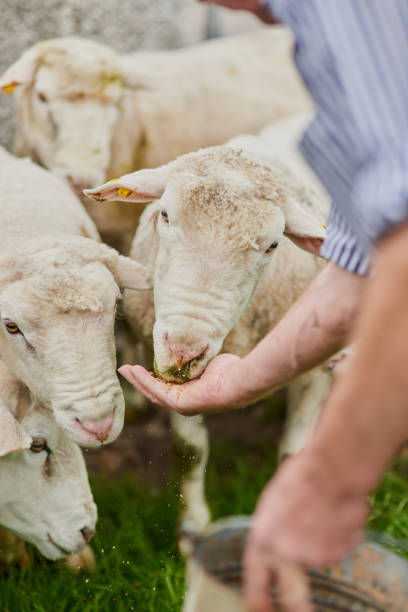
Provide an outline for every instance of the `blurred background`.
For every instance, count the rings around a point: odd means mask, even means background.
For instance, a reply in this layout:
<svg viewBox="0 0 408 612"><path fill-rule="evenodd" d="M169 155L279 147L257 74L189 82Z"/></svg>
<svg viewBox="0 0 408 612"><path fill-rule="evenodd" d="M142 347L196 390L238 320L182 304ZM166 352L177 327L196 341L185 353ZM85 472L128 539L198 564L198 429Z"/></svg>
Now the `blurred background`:
<svg viewBox="0 0 408 612"><path fill-rule="evenodd" d="M244 11L230 11L221 7L201 4L194 0L106 0L102 2L98 0L1 0L0 69L0 74L19 57L21 53L35 43L43 39L64 36L80 36L90 38L110 45L119 52L127 52L142 49L172 49L194 44L209 37L213 37L248 31L261 26L256 17ZM3 98L0 105L0 143L10 149L12 142L12 100Z"/></svg>

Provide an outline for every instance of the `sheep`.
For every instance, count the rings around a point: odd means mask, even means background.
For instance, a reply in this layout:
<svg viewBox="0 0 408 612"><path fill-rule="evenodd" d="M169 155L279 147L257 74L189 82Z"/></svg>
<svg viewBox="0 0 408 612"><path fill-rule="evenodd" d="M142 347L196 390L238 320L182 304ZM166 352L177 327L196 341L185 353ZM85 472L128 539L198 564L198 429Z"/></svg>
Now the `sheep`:
<svg viewBox="0 0 408 612"><path fill-rule="evenodd" d="M56 560L81 551L91 539L96 525L97 512L89 485L84 459L78 446L57 426L51 411L40 403L25 389L13 411L0 400L0 491L0 524L25 540L35 545L45 557ZM4 384L0 377L0 386Z"/></svg>
<svg viewBox="0 0 408 612"><path fill-rule="evenodd" d="M276 143L280 156L267 158L265 145L260 140L260 153L255 148L256 137L244 136L242 141L249 145L247 152L237 141L187 154L162 167L133 173L84 193L99 201L122 199L129 202L153 201L142 214L130 255L147 267L153 282L153 293L137 294L128 291L125 296L125 311L134 329L148 347L153 334L154 368L157 376L165 380L183 382L199 376L211 359L222 350L242 356L246 355L280 319L326 263L315 255L324 237L328 202L325 194L296 175L284 164L285 150ZM185 417L172 412L173 427L180 441L179 446L187 445L191 471L182 484L182 494L186 506L182 522L189 529L203 528L210 517L204 500L203 483L208 450L207 434L201 416ZM280 446L281 455L296 452L302 447L317 418L318 410L330 384L330 373L322 365L290 382L287 430ZM305 119L293 121L290 150Z"/></svg>
<svg viewBox="0 0 408 612"><path fill-rule="evenodd" d="M190 0L108 0L101 4L100 0L86 0L82 2L75 0L3 0L1 4L1 19L2 31L6 34L0 38L0 74L28 47L46 38L60 36L79 36L90 37L103 43L113 45L116 50L123 53L136 49L175 48L201 40L208 8ZM12 105L5 103L0 106L0 142L8 149L12 142ZM18 30L18 36L11 35Z"/></svg>
<svg viewBox="0 0 408 612"><path fill-rule="evenodd" d="M15 91L16 105L16 134L14 152L20 156L26 155L66 179L78 194L86 187L93 187L109 179L137 169L162 165L182 154L201 147L223 143L226 139L243 132L256 132L269 121L310 108L309 97L294 67L291 57L292 40L288 31L281 27L261 29L249 34L212 41L179 50L140 52L120 55L108 47L94 41L77 38L50 39L36 44L23 54L0 78L0 87L5 93ZM105 241L126 254L137 224L140 209L131 206L119 208L113 205L101 209L88 202L88 209Z"/></svg>
<svg viewBox="0 0 408 612"><path fill-rule="evenodd" d="M95 446L113 441L123 428L124 400L117 376L114 340L114 324L116 303L120 296L119 286L148 287L146 272L142 266L100 243L95 227L78 200L65 182L27 159L18 159L0 148L0 372L0 404L13 410L22 391L28 388L36 399L52 411L57 423L73 440L82 445Z"/></svg>

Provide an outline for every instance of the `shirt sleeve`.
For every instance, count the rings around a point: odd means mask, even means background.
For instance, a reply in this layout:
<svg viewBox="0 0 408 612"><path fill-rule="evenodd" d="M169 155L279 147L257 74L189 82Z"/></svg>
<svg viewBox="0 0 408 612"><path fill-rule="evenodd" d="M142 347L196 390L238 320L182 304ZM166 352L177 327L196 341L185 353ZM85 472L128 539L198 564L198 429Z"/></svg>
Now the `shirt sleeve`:
<svg viewBox="0 0 408 612"><path fill-rule="evenodd" d="M267 0L270 10L294 30L295 41L295 59L300 72L316 104L316 118L309 127L301 143L301 151L327 189L332 199L332 208L329 220L327 237L322 249L323 255L352 271L363 274L368 271L373 252L379 239L408 218L408 2L403 0L312 0Z"/></svg>

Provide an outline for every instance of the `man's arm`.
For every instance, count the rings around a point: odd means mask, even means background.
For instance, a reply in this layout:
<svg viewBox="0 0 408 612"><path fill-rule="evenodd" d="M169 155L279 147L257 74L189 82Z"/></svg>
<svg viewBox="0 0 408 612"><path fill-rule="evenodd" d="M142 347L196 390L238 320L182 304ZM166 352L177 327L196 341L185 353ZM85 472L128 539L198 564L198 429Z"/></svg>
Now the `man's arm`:
<svg viewBox="0 0 408 612"><path fill-rule="evenodd" d="M245 566L247 598L251 611L264 612L270 610L267 589L271 576L279 572L279 566L298 564L308 567L322 565L342 559L361 538L368 508L366 499L400 447L408 437L408 307L408 226L406 225L381 242L376 262L376 275L369 283L355 331L359 341L355 355L346 374L337 381L329 397L313 437L304 451L285 461L263 492L257 507L246 553Z"/></svg>
<svg viewBox="0 0 408 612"><path fill-rule="evenodd" d="M188 415L247 405L266 395L299 374L313 367L330 356L344 345L358 308L366 279L347 271L334 264L329 264L313 281L306 291L271 332L243 359L228 354L220 355L211 361L200 378L181 385L157 380L141 366L123 366L118 370L131 383L154 402Z"/></svg>
<svg viewBox="0 0 408 612"><path fill-rule="evenodd" d="M253 13L261 20L266 23L271 24L278 23L270 11L266 3L261 0L198 0L201 2L210 2L230 9L241 10L245 10Z"/></svg>

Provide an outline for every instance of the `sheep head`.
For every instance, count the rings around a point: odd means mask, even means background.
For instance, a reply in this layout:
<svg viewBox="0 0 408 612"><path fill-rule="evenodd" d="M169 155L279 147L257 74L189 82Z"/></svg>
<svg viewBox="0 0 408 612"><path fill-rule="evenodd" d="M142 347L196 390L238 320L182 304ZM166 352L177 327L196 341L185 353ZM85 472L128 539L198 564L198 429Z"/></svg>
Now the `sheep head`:
<svg viewBox="0 0 408 612"><path fill-rule="evenodd" d="M108 47L94 41L72 37L46 40L38 43L25 52L0 78L0 89L5 93L15 92L17 105L17 124L16 153L21 156L27 155L67 180L78 194L85 187L91 187L105 180L111 157L111 149L114 131L119 114L123 93L124 79L118 55Z"/></svg>
<svg viewBox="0 0 408 612"><path fill-rule="evenodd" d="M316 254L325 234L325 227L299 198L285 172L274 164L258 163L241 152L221 145L183 156L160 169L135 172L85 193L98 201L113 200L137 202L155 201L150 205L157 215L150 214L152 229L152 248L158 248L154 269L154 294L155 322L153 332L156 374L168 380L185 381L200 375L210 359L219 352L226 336L247 308L265 267L273 265L287 237L299 246Z"/></svg>
<svg viewBox="0 0 408 612"><path fill-rule="evenodd" d="M87 544L95 528L96 518L96 509L88 481L84 460L78 447L57 425L52 413L36 402L30 400L28 394L20 400L16 416L4 406L0 406L0 489L2 493L0 503L0 524L36 546L42 554L51 559L61 558L80 550Z"/></svg>
<svg viewBox="0 0 408 612"><path fill-rule="evenodd" d="M115 305L120 297L120 286L146 288L150 286L143 267L135 262L119 255L112 249L89 239L80 237L71 237L65 240L50 240L48 244L42 243L41 250L35 241L26 245L0 265L0 353L14 375L26 385L33 395L53 411L57 422L76 442L88 446L95 446L114 440L123 428L124 400L116 374L116 360L114 340Z"/></svg>

